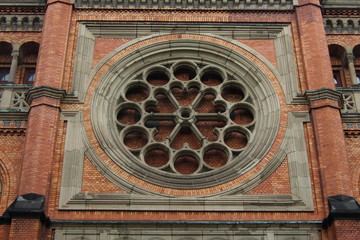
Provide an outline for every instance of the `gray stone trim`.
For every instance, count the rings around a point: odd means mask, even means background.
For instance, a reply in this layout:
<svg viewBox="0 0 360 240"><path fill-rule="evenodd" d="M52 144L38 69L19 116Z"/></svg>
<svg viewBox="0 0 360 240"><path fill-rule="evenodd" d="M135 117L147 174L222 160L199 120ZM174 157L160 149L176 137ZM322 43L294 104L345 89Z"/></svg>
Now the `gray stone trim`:
<svg viewBox="0 0 360 240"><path fill-rule="evenodd" d="M76 97L75 100L76 101L80 100L81 102L85 99L86 88L83 86L85 82L89 82L88 75L91 69L93 58L94 49L95 37L84 24L79 24L79 32L77 44L76 57L74 67L75 70L74 75L72 90L72 94ZM66 101L70 102L71 101L69 97L67 97Z"/></svg>
<svg viewBox="0 0 360 240"><path fill-rule="evenodd" d="M338 102L338 104L339 110L343 105L344 101L343 96L340 92L335 90L326 88L322 88L322 89L313 90L309 90L305 92L305 96L308 101L310 102L319 100L328 99L333 101Z"/></svg>
<svg viewBox="0 0 360 240"><path fill-rule="evenodd" d="M7 5L16 6L44 6L46 4L46 0L2 0L0 4L0 6L9 6Z"/></svg>
<svg viewBox="0 0 360 240"><path fill-rule="evenodd" d="M60 89L47 86L43 85L44 86L41 86L33 88L30 89L27 96L26 97L26 101L28 102L29 106L35 98L44 97L44 96L57 99L62 99L65 97L66 91L65 89Z"/></svg>
<svg viewBox="0 0 360 240"><path fill-rule="evenodd" d="M284 90L286 99L288 104L295 104L297 96L299 92L297 69L295 57L295 53L293 43L290 26L282 28L284 30L280 32L275 40L276 58L278 66L277 68L281 76L280 81L281 86Z"/></svg>
<svg viewBox="0 0 360 240"><path fill-rule="evenodd" d="M310 176L308 160L307 154L306 143L304 133L303 123L310 122L310 118L308 112L288 112L288 122L287 133L286 137L288 140L286 149L288 158L290 181L292 194L301 198L304 203L309 209L313 209L313 202L311 185Z"/></svg>
<svg viewBox="0 0 360 240"><path fill-rule="evenodd" d="M18 111L14 111L0 110L0 121L27 121L28 116L27 118L28 113L26 112L21 111L21 112Z"/></svg>
<svg viewBox="0 0 360 240"><path fill-rule="evenodd" d="M82 121L81 112L70 112L62 112L62 120L68 119L67 133L65 151L59 209L67 210L156 210L177 211L181 210L206 211L313 211L313 203L308 161L305 144L303 124L310 121L308 113L302 112L289 112L288 118L289 122L285 139L288 139L282 145L283 151L275 157L268 171L261 172L244 186L214 196L190 197L183 197L179 198L166 196L157 196L153 193L140 188L127 182L108 169L95 153L85 133ZM281 163L285 153L288 157L290 182L292 195L243 195L249 190L265 180ZM104 174L104 176L127 192L123 194L103 194L81 193L84 152L97 169Z"/></svg>
<svg viewBox="0 0 360 240"><path fill-rule="evenodd" d="M84 0L72 0L73 3L75 3L75 7L80 8L134 8L134 9L138 8L143 9L143 8L166 9L271 9L282 10L293 9L294 5L298 5L298 0L230 0L211 1L207 0L173 0L175 1L167 0L115 0L111 1L105 0L92 1Z"/></svg>
<svg viewBox="0 0 360 240"><path fill-rule="evenodd" d="M79 31L75 62L74 75L71 95L67 95L64 101L68 103L75 102L83 102L87 88L91 80L91 75L102 65L115 54L123 49L142 40L149 39L153 37L169 34L192 34L209 35L218 37L228 41L232 39L275 39L276 56L279 69L275 69L269 61L252 49L236 41L232 41L233 44L238 45L255 55L268 65L273 71L282 76L277 76L284 91L287 102L293 104L297 103L296 99L299 92L296 63L293 46L290 26L286 25L250 25L228 24L164 24L142 23L111 24L105 23L81 23L79 26ZM109 54L98 64L96 68L92 69L92 63L95 38L127 38L131 39L135 38Z"/></svg>
<svg viewBox="0 0 360 240"><path fill-rule="evenodd" d="M322 4L324 8L335 9L337 8L342 9L355 8L353 9L359 8L359 4L358 0L323 0L322 3Z"/></svg>
<svg viewBox="0 0 360 240"><path fill-rule="evenodd" d="M29 108L29 105L26 99L27 97L30 86L28 85L22 85L6 84L0 86L0 111L11 112L27 112Z"/></svg>
<svg viewBox="0 0 360 240"><path fill-rule="evenodd" d="M355 17L350 18L346 18L342 17L343 18L333 17L325 17L323 21L324 22L325 30L327 34L349 34L360 33L360 18L353 18Z"/></svg>
<svg viewBox="0 0 360 240"><path fill-rule="evenodd" d="M228 23L229 24L196 24L186 23L182 24L176 23L124 23L120 24L98 23L83 23L95 38L121 38L130 39L139 38L152 35L175 34L212 34L231 39L277 39L279 32L280 34L287 25L265 25L245 24L241 25ZM86 35L82 31L80 34Z"/></svg>
<svg viewBox="0 0 360 240"><path fill-rule="evenodd" d="M60 205L66 204L75 195L81 191L84 154L85 150L81 139L84 134L82 125L83 121L82 112L74 111L61 111L61 120L66 121L67 123L66 135L65 144L63 165L62 176L62 180L60 192L60 199L59 201Z"/></svg>
<svg viewBox="0 0 360 240"><path fill-rule="evenodd" d="M240 240L285 240L289 239L296 240L318 240L319 236L318 232L321 228L320 224L299 223L293 224L290 222L286 224L270 223L264 223L255 221L251 222L234 224L219 223L207 224L196 223L192 224L188 223L142 223L132 223L111 225L79 224L70 223L64 224L53 224L52 227L55 231L55 240L64 240L62 239L73 240L77 239L102 240L129 239L136 240L152 240L156 239L163 240L177 240L181 239L194 240Z"/></svg>
<svg viewBox="0 0 360 240"><path fill-rule="evenodd" d="M36 14L38 15L12 14L14 15L6 14L0 16L0 30L3 31L41 31L43 26L44 15Z"/></svg>

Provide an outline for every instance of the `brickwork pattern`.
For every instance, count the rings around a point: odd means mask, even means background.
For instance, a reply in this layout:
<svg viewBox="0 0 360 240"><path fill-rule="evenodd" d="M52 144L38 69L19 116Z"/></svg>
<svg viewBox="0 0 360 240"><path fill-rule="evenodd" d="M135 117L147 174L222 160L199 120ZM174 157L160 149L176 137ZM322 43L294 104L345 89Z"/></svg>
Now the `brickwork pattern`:
<svg viewBox="0 0 360 240"><path fill-rule="evenodd" d="M121 189L112 183L101 174L91 163L86 157L84 163L83 177L83 181L82 192L87 193L124 193L124 190Z"/></svg>
<svg viewBox="0 0 360 240"><path fill-rule="evenodd" d="M277 65L276 57L275 46L274 40L239 40L239 42L241 42L254 49L264 56L266 58L276 67Z"/></svg>
<svg viewBox="0 0 360 240"><path fill-rule="evenodd" d="M0 240L8 240L9 238L10 229L10 225L0 225Z"/></svg>
<svg viewBox="0 0 360 240"><path fill-rule="evenodd" d="M25 137L23 134L0 134L0 144L1 148L0 153L0 178L2 185L2 192L0 204L0 213L3 213L16 197L17 195L17 190L20 177L21 166L22 160L23 148Z"/></svg>
<svg viewBox="0 0 360 240"><path fill-rule="evenodd" d="M37 219L12 219L12 223L10 229L9 240L28 239L39 239L40 235L41 228L41 224L39 220Z"/></svg>
<svg viewBox="0 0 360 240"><path fill-rule="evenodd" d="M360 136L359 132L353 137L349 137L345 139L346 143L346 148L348 156L350 167L354 192L354 196L356 200L360 202Z"/></svg>
<svg viewBox="0 0 360 240"><path fill-rule="evenodd" d="M131 40L132 39L108 39L110 38L105 39L101 38L97 38L95 41L94 49L93 66L94 66L104 57L109 53L118 47L127 42Z"/></svg>
<svg viewBox="0 0 360 240"><path fill-rule="evenodd" d="M248 192L248 194L291 194L290 183L288 168L288 161L289 160L285 159L278 169L268 178L263 182L255 188Z"/></svg>
<svg viewBox="0 0 360 240"><path fill-rule="evenodd" d="M360 220L335 220L334 225L336 233L336 239L339 240L356 240L360 239Z"/></svg>

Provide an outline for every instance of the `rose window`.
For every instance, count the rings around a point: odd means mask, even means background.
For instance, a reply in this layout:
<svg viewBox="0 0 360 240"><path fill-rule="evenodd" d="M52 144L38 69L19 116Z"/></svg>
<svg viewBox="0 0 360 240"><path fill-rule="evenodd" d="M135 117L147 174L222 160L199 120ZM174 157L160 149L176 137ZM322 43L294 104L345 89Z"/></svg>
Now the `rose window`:
<svg viewBox="0 0 360 240"><path fill-rule="evenodd" d="M217 170L233 162L247 147L252 140L255 127L255 109L250 91L240 82L222 69L213 65L188 61L181 61L169 64L155 65L145 70L139 71L133 79L127 81L114 109L116 118L116 124L118 132L117 136L118 140L135 159L145 166L154 170L177 175L193 175Z"/></svg>

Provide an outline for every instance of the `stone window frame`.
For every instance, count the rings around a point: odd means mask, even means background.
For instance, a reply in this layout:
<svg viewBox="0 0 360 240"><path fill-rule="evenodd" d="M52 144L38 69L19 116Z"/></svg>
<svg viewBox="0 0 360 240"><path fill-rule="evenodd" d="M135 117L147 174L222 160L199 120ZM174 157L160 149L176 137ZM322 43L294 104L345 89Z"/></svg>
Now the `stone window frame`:
<svg viewBox="0 0 360 240"><path fill-rule="evenodd" d="M60 198L60 209L68 209L129 210L165 210L224 211L313 211L313 205L312 192L303 125L310 120L307 112L288 112L288 125L284 140L270 169L276 169L287 155L289 163L290 186L292 194L280 195L276 194L246 195L242 194L261 182L265 178L273 172L261 173L249 186L242 186L238 191L226 196L222 195L205 198L199 197L175 198L152 196L145 191L138 190L130 194L104 194L81 193L83 163L85 154L94 165L111 181L120 185L123 189L131 191L133 187L112 173L104 171L105 167L97 157L85 133L82 111L62 111L62 120L68 121L65 147L64 162ZM77 51L80 59L76 60L74 85L75 93L78 97L68 98L65 102L74 102L83 101L85 90L89 85L90 77L85 73L90 71L92 55L94 48L95 32L106 29L111 36L113 29L95 27L94 25L80 24L79 37L79 43L83 43ZM284 90L286 98L291 104L297 91L297 84L289 80L296 79L295 63L293 57L293 51L285 54L277 52L277 60L281 62L277 70L271 67L272 71L276 73ZM255 38L275 38L275 44L280 45L282 49L291 46L290 26L276 26L277 35L271 32L274 28L265 26L261 35ZM123 47L144 39L143 37L126 44ZM244 33L238 29L240 37ZM267 60L259 56L265 62L270 65ZM145 28L144 32L148 34L149 29ZM248 31L247 39L251 35ZM94 38L89 38L90 33ZM284 62L290 63L284 66ZM81 86L86 86L82 90Z"/></svg>

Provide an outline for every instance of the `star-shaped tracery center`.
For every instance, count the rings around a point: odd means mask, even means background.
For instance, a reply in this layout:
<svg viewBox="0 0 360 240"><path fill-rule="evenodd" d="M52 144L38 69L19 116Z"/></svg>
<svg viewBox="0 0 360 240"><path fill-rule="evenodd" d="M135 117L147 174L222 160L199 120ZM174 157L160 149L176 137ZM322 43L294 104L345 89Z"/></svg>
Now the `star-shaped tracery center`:
<svg viewBox="0 0 360 240"><path fill-rule="evenodd" d="M168 66L155 66L145 71L139 76L128 84L123 95L120 100L116 112L118 128L120 132L120 138L124 145L136 156L149 167L176 174L193 174L211 171L225 165L242 152L250 140L255 123L254 116L254 108L251 102L251 98L246 92L243 86L237 81L229 78L225 72L213 66L204 66L191 62L178 62Z"/></svg>

